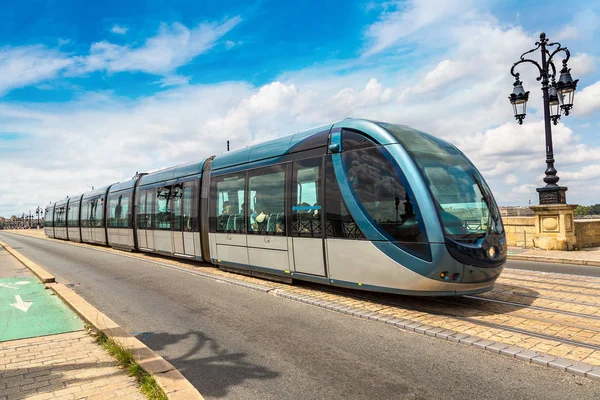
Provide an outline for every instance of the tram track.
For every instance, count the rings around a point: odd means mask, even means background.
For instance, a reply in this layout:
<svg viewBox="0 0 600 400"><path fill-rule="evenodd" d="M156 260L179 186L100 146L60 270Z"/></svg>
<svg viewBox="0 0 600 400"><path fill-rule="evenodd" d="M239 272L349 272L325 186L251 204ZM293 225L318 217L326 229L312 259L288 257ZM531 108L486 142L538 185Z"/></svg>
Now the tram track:
<svg viewBox="0 0 600 400"><path fill-rule="evenodd" d="M431 303L443 304L453 306L457 306L479 311L486 311L484 308L444 299L438 298L418 298L419 301L429 303L429 307L409 304L405 301L401 303L397 301L383 299L375 294L362 294L350 292L346 289L328 287L319 289L322 291L351 298L358 300L368 301L382 306L391 307L395 307L437 316L449 318L459 321L466 322L479 326L511 332L541 339L560 343L577 347L581 347L597 351L600 351L600 345L539 332L533 330L520 328L513 326L491 322L467 316L462 316L455 313L434 308ZM562 326L566 328L573 328L591 331L591 332L600 333L600 329L595 329L588 326L583 326L545 319L519 315L517 318L553 324ZM526 305L517 303L505 302L507 306L525 308L531 308ZM534 307L541 308L546 312L555 313L557 310L534 306ZM410 298L404 298L404 300L413 301L416 299ZM570 316L580 317L577 312ZM494 311L487 311L492 315ZM472 296L479 300L478 296ZM590 316L583 315L585 318Z"/></svg>
<svg viewBox="0 0 600 400"><path fill-rule="evenodd" d="M600 289L591 289L587 288L586 291L590 291L593 293L587 293L579 291L574 288L570 290L557 289L556 286L565 287L565 285L561 285L558 283L552 283L540 284L536 281L527 281L530 282L538 283L538 285L533 285L524 283L524 281L507 278L503 278L499 283L513 286L517 286L522 288L534 290L544 290L575 295L596 296L600 297Z"/></svg>
<svg viewBox="0 0 600 400"><path fill-rule="evenodd" d="M591 276L587 275L572 275L565 273L552 272L536 271L529 271L505 268L502 275L512 275L532 277L533 278L542 276L543 277L555 277L563 280L572 281L592 283L600 283L600 277Z"/></svg>
<svg viewBox="0 0 600 400"><path fill-rule="evenodd" d="M600 291L600 282L598 285L588 286L576 285L568 283L564 283L564 281L558 281L560 282L535 279L524 279L520 277L515 278L510 274L503 275L504 279L511 279L526 282L544 283L547 284L564 286L578 289L591 290L596 290Z"/></svg>
<svg viewBox="0 0 600 400"><path fill-rule="evenodd" d="M537 299L551 301L566 303L583 306L590 307L600 307L600 303L591 302L579 301L557 297L542 295L536 295L517 291L506 289L500 289L498 290L494 289L489 293L510 294L508 295L519 296L524 297L532 299ZM590 295L585 297L591 297Z"/></svg>
<svg viewBox="0 0 600 400"><path fill-rule="evenodd" d="M466 295L461 297L475 300L479 301L490 302L500 304L508 305L516 307L521 307L527 309L533 309L546 312L557 313L576 317L592 319L600 321L600 316L586 314L575 312L539 306L523 304L515 302L508 301L470 295Z"/></svg>

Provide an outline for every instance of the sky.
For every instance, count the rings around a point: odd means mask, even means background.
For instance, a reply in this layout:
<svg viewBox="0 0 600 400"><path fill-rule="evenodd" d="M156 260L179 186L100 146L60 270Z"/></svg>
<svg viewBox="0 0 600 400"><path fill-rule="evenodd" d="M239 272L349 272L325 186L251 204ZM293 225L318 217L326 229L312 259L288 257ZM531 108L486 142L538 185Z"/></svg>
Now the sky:
<svg viewBox="0 0 600 400"><path fill-rule="evenodd" d="M579 80L572 113L552 128L559 183L568 187L569 204L600 204L600 69L596 66L600 51L600 2L595 0L570 2L498 0L316 1L287 2L275 1L107 1L100 2L23 0L4 4L0 41L0 216L21 215L53 201L116 182L130 179L138 172L147 172L225 152L227 139L235 149L350 117L405 124L441 137L458 146L482 172L500 205L538 204L536 188L544 185L545 151L541 87L533 65L519 68L525 89L531 92L524 125L516 124L508 98L514 81L509 68L526 51L534 47L541 31L571 50L570 68L574 78Z"/></svg>

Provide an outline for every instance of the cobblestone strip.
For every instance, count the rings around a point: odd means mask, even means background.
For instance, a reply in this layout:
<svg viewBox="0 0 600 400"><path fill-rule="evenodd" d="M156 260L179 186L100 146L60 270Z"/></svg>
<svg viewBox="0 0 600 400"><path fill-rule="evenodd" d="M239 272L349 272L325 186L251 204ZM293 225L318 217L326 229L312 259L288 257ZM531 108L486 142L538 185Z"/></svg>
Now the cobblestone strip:
<svg viewBox="0 0 600 400"><path fill-rule="evenodd" d="M145 399L144 395L140 393L135 378L128 376L125 371L118 367L116 361L84 331L5 342L0 343L0 399L6 400L21 399L118 399Z"/></svg>
<svg viewBox="0 0 600 400"><path fill-rule="evenodd" d="M395 317L381 313L343 305L333 302L282 291L276 291L278 296L289 299L347 314L360 318L376 321L397 327L401 329L459 343L476 347L512 358L516 358L520 360L542 365L552 368L570 372L574 374L587 377L591 379L600 380L600 368L590 364L529 350L525 348L462 333L406 319Z"/></svg>

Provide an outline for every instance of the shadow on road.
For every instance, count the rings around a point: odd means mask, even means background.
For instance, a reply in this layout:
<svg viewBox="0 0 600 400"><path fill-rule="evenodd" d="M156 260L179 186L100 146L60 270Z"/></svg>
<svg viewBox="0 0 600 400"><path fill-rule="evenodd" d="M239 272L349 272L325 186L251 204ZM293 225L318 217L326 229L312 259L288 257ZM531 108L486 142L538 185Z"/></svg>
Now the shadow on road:
<svg viewBox="0 0 600 400"><path fill-rule="evenodd" d="M209 337L201 332L192 331L182 334L174 334L163 332L147 332L137 333L136 337L154 350L160 353L168 347L172 347L169 352L176 355L182 347L190 350L174 358L167 358L204 396L217 397L227 397L230 388L251 379L273 379L278 377L279 373L271 370L266 367L255 364L247 360L248 354L239 352L231 352L221 347L215 339Z"/></svg>

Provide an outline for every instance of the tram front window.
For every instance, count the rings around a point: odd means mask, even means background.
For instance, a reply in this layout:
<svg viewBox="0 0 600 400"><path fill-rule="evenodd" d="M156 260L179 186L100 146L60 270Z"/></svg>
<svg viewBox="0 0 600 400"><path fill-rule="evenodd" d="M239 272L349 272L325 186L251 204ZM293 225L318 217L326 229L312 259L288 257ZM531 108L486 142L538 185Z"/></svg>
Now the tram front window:
<svg viewBox="0 0 600 400"><path fill-rule="evenodd" d="M466 157L453 146L430 135L405 127L386 124L380 124L389 132L396 137L412 157L423 174L426 183L430 189L439 212L446 235L451 238L456 239L474 240L485 237L489 233L502 234L504 231L499 212L489 188L478 171Z"/></svg>

